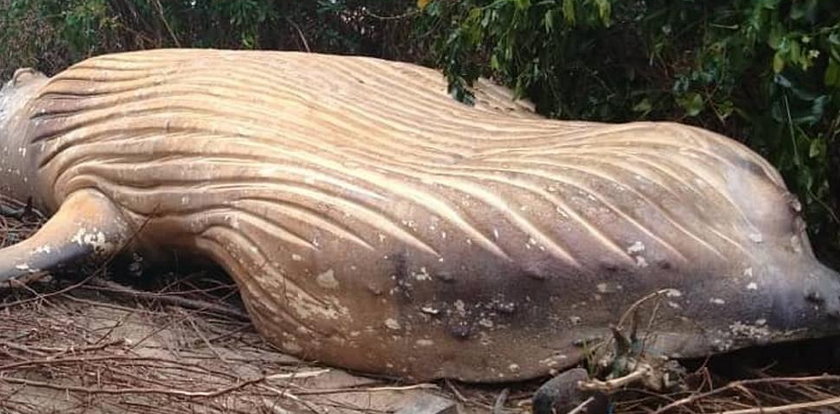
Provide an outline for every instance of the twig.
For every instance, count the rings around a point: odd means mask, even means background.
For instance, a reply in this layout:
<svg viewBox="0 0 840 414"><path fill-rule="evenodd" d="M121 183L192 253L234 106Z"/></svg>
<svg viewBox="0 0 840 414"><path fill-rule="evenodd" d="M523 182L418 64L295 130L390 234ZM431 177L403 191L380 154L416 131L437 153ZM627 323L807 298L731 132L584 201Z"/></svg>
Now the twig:
<svg viewBox="0 0 840 414"><path fill-rule="evenodd" d="M797 382L832 381L836 381L840 380L840 375L823 375L819 376L797 377L786 377L764 378L733 381L726 385L703 393L695 394L673 402L655 411L653 414L663 413L671 409L681 406L686 405L722 392L746 385L750 385L770 383Z"/></svg>
<svg viewBox="0 0 840 414"><path fill-rule="evenodd" d="M259 387L270 391L281 397L290 399L302 404L315 413L322 413L323 411L313 404L298 397L294 394L290 393L288 389L279 390L264 384L260 384ZM285 374L274 374L266 377L267 380L274 379L294 379L315 377L331 371L330 369L322 369L320 370L316 370L304 372L297 372Z"/></svg>
<svg viewBox="0 0 840 414"><path fill-rule="evenodd" d="M203 333L198 327L195 323L192 317L188 315L187 320L195 332L203 342L211 351L215 355L222 361L226 363L230 363L209 341Z"/></svg>
<svg viewBox="0 0 840 414"><path fill-rule="evenodd" d="M111 336L118 327L122 326L128 319L134 315L134 312L125 312L112 326L108 327L107 331L98 338L94 343L95 344L99 343L105 340Z"/></svg>
<svg viewBox="0 0 840 414"><path fill-rule="evenodd" d="M132 314L139 312L143 312L149 314L164 314L161 312L157 312L153 310L132 308L127 306L120 305L92 300L77 297L72 294L65 294L61 296L67 300L95 307L98 307L116 310Z"/></svg>
<svg viewBox="0 0 840 414"><path fill-rule="evenodd" d="M42 294L38 293L36 297L0 304L0 309L8 308L20 305L37 301L46 298L53 296L59 295L70 291L79 287L83 285L95 276L95 272L89 275L84 279L76 283L54 292L51 292Z"/></svg>
<svg viewBox="0 0 840 414"><path fill-rule="evenodd" d="M586 411L583 410L586 410L588 405L592 403L595 399L595 397L589 397L573 409L568 412L567 414L578 414Z"/></svg>
<svg viewBox="0 0 840 414"><path fill-rule="evenodd" d="M509 393L509 388L506 388L501 391L497 397L493 406L492 413L495 414L500 414L504 413L504 406L507 400Z"/></svg>
<svg viewBox="0 0 840 414"><path fill-rule="evenodd" d="M459 400L463 403L468 402L468 399L463 396L463 395L455 386L450 380L446 379L445 383L450 389L456 397Z"/></svg>
<svg viewBox="0 0 840 414"><path fill-rule="evenodd" d="M365 15L372 17L378 20L399 20L404 19L418 15L421 13L421 10L412 10L398 15L386 16L378 15L370 11L366 8L362 9L362 10Z"/></svg>
<svg viewBox="0 0 840 414"><path fill-rule="evenodd" d="M621 328L626 320L632 312L642 304L647 301L660 296L669 292L672 289L661 289L651 293L639 299L629 306L625 311L620 318L618 323L616 327Z"/></svg>
<svg viewBox="0 0 840 414"><path fill-rule="evenodd" d="M169 24L164 14L162 5L159 0L155 0L155 4L156 4L159 15L164 25L171 37L177 47L180 49L181 45L177 37L172 29Z"/></svg>
<svg viewBox="0 0 840 414"><path fill-rule="evenodd" d="M188 368L198 370L198 372L210 373L216 375L232 379L238 378L230 373L207 368L201 364L167 359L158 357L125 355L107 355L105 356L92 356L70 357L61 358L49 357L37 360L30 360L15 362L0 366L0 373L13 369L31 366L68 364L75 363L114 362L122 361L131 363L136 366L140 366L142 362L156 362L169 365L179 369L186 370ZM156 365L159 367L163 365Z"/></svg>
<svg viewBox="0 0 840 414"><path fill-rule="evenodd" d="M306 52L311 53L311 51L308 43L304 34L298 25L293 21L290 18L286 17L287 22L296 30Z"/></svg>
<svg viewBox="0 0 840 414"><path fill-rule="evenodd" d="M106 280L100 278L96 278L89 281L86 288L107 292L139 299L143 299L156 301L189 309L212 312L244 321L249 321L250 319L246 314L232 307L199 300L194 300L168 294L164 295L150 292L139 291L112 281Z"/></svg>
<svg viewBox="0 0 840 414"><path fill-rule="evenodd" d="M331 371L331 369L319 369L317 370L308 371L302 372L296 372L281 374L274 374L265 376L266 380L292 379L296 379L309 378L316 377L322 375Z"/></svg>
<svg viewBox="0 0 840 414"><path fill-rule="evenodd" d="M119 339L95 345L76 347L58 348L60 347L47 347L27 346L16 344L6 341L0 341L0 346L7 346L11 348L45 356L48 353L66 354L69 353L82 353L101 350L107 347L121 345L125 343L125 339Z"/></svg>
<svg viewBox="0 0 840 414"><path fill-rule="evenodd" d="M359 388L345 388L323 389L307 389L297 385L296 387L301 389L294 394L301 395L320 395L325 394L348 393L377 392L399 391L403 391L421 389L431 389L436 390L440 388L433 384L424 383L410 386L391 386L381 387ZM460 398L464 398L463 401L467 401L461 394Z"/></svg>
<svg viewBox="0 0 840 414"><path fill-rule="evenodd" d="M768 407L762 407L738 410L725 411L721 414L759 414L782 413L787 413L792 411L817 408L822 407L836 406L840 405L840 397L834 397L832 398L816 401L801 403L797 403L785 405Z"/></svg>
<svg viewBox="0 0 840 414"><path fill-rule="evenodd" d="M193 398L198 397L210 398L227 394L232 392L264 381L266 377L261 377L246 381L227 387L209 391L189 391L173 389L151 388L136 388L132 387L108 389L106 388L94 388L79 386L65 385L61 385L38 381L12 377L0 377L0 382L5 382L30 386L53 389L68 392L76 392L86 394L160 394Z"/></svg>
<svg viewBox="0 0 840 414"><path fill-rule="evenodd" d="M0 347L6 347L14 350L19 351L38 356L43 357L47 356L47 353L36 350L24 345L17 344L12 342L4 341L0 341Z"/></svg>
<svg viewBox="0 0 840 414"><path fill-rule="evenodd" d="M613 379L602 381L595 379L580 382L578 386L581 390L588 391L600 391L606 393L612 393L617 389L639 380L652 372L652 368L645 364L639 366L637 369L625 376Z"/></svg>

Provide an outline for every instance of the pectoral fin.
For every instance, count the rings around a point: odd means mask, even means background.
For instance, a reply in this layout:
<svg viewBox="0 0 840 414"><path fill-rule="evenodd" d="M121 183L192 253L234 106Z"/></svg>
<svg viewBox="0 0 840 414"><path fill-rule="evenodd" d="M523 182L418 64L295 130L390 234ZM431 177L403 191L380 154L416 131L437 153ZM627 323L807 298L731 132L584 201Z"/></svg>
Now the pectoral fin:
<svg viewBox="0 0 840 414"><path fill-rule="evenodd" d="M120 249L127 240L128 226L117 207L106 197L97 191L88 189L78 191L68 196L55 215L48 220L33 236L19 243L0 250L0 282L33 273L50 270L62 265L66 265L93 255L109 257Z"/></svg>

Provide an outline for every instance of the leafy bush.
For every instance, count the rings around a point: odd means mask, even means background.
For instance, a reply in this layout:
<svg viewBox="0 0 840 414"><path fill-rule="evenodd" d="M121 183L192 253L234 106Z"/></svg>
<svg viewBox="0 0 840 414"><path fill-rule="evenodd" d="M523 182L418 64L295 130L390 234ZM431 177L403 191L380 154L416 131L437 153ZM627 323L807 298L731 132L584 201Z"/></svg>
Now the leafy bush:
<svg viewBox="0 0 840 414"><path fill-rule="evenodd" d="M534 101L540 112L555 118L621 121L648 119L675 120L698 125L738 138L770 159L781 171L792 190L803 200L811 232L819 247L839 248L837 211L840 180L840 10L836 0L683 0L676 2L661 0L468 0L454 1L438 0L424 5L424 20L442 25L435 40L436 60L448 76L453 94L462 101L471 99L463 88L479 75L492 76Z"/></svg>
<svg viewBox="0 0 840 414"><path fill-rule="evenodd" d="M417 10L411 0L314 0L308 1L280 0L0 0L0 68L5 78L19 66L33 66L50 74L86 57L107 52L168 47L211 47L216 48L306 50L335 53L372 55L393 58L413 59L419 50L406 40L411 32L408 19L394 17L418 15Z"/></svg>

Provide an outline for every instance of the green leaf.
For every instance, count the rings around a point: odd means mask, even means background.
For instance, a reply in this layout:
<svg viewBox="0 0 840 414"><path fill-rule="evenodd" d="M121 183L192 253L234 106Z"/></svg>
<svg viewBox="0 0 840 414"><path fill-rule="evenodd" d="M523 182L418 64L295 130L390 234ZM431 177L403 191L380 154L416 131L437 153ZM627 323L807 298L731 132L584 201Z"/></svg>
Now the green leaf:
<svg viewBox="0 0 840 414"><path fill-rule="evenodd" d="M715 111L719 118L721 122L722 122L729 118L735 109L734 103L730 99L722 102L715 104Z"/></svg>
<svg viewBox="0 0 840 414"><path fill-rule="evenodd" d="M789 61L796 63L802 63L803 59L800 43L794 40L790 40L789 52L788 53Z"/></svg>
<svg viewBox="0 0 840 414"><path fill-rule="evenodd" d="M699 93L690 93L678 99L678 103L685 111L687 115L692 117L697 115L701 113L704 108L704 101L702 97Z"/></svg>
<svg viewBox="0 0 840 414"><path fill-rule="evenodd" d="M775 22L772 27L768 35L767 43L772 49L777 50L781 48L784 37L784 29L781 23Z"/></svg>
<svg viewBox="0 0 840 414"><path fill-rule="evenodd" d="M634 105L632 109L636 112L640 112L645 114L651 111L652 107L650 100L646 97L647 98L644 98L639 102L635 105Z"/></svg>
<svg viewBox="0 0 840 414"><path fill-rule="evenodd" d="M601 21L605 26L609 26L611 17L611 5L609 0L595 0L595 3L598 9L599 17Z"/></svg>
<svg viewBox="0 0 840 414"><path fill-rule="evenodd" d="M828 36L829 50L829 54L830 58L836 61L840 62L840 30L838 30L838 33L833 33Z"/></svg>
<svg viewBox="0 0 840 414"><path fill-rule="evenodd" d="M790 16L794 20L806 20L809 22L814 22L818 9L818 0L800 0L792 2Z"/></svg>
<svg viewBox="0 0 840 414"><path fill-rule="evenodd" d="M785 61L780 51L778 51L774 54L772 66L775 73L779 73L784 69L785 65Z"/></svg>
<svg viewBox="0 0 840 414"><path fill-rule="evenodd" d="M818 157L826 153L827 148L827 144L825 140L820 138L815 138L811 140L809 148L809 157L814 158Z"/></svg>
<svg viewBox="0 0 840 414"><path fill-rule="evenodd" d="M530 5L530 0L514 0L514 4L517 10L522 10L526 9L531 6Z"/></svg>
<svg viewBox="0 0 840 414"><path fill-rule="evenodd" d="M545 13L544 20L544 25L546 32L550 34L553 30L554 24L554 9L550 9Z"/></svg>
<svg viewBox="0 0 840 414"><path fill-rule="evenodd" d="M840 88L840 64L837 60L830 59L825 72L824 77L824 84L827 86Z"/></svg>
<svg viewBox="0 0 840 414"><path fill-rule="evenodd" d="M575 5L574 0L563 0L562 9L562 13L566 21L569 25L574 26L576 21L575 10Z"/></svg>
<svg viewBox="0 0 840 414"><path fill-rule="evenodd" d="M756 2L757 4L766 9L776 9L780 1L781 0L761 0Z"/></svg>

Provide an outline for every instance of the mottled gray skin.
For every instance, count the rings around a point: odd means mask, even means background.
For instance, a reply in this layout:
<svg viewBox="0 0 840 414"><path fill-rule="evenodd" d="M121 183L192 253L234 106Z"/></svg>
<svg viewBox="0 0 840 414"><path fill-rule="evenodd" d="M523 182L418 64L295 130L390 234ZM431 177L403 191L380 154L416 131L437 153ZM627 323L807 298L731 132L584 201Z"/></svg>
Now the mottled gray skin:
<svg viewBox="0 0 840 414"><path fill-rule="evenodd" d="M25 152L28 147L25 143L26 138L25 129L26 120L22 109L31 99L34 93L47 81L47 77L40 73L30 69L18 69L9 81L5 83L0 91L0 193L24 201L29 197L35 195L31 192L33 180L32 172L34 168L25 161L32 159Z"/></svg>
<svg viewBox="0 0 840 414"><path fill-rule="evenodd" d="M450 100L441 75L422 67L365 58L286 53L164 50L98 57L81 63L49 80L21 72L3 92L0 183L6 195L32 202L53 217L32 239L0 251L0 281L55 266L92 253L111 254L137 231L138 246L196 254L222 264L236 281L259 332L286 352L345 368L417 380L445 377L480 382L522 380L574 366L583 354L582 340L609 337L609 329L638 298L663 290L648 346L672 357L695 357L747 346L839 333L840 280L813 257L797 204L773 167L746 147L708 131L670 123L605 124L550 121L520 109L505 108L500 99L468 107Z"/></svg>

